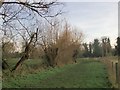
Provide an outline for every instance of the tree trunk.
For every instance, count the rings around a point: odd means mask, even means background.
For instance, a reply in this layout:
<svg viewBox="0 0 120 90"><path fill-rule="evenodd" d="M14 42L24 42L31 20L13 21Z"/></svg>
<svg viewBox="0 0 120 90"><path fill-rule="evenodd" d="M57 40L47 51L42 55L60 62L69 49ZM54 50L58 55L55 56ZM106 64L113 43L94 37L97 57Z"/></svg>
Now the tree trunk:
<svg viewBox="0 0 120 90"><path fill-rule="evenodd" d="M45 48L44 50L47 61L49 65L49 66L54 67L55 67L56 63L55 65L55 59L57 55L58 48L54 48L53 46L51 47Z"/></svg>
<svg viewBox="0 0 120 90"><path fill-rule="evenodd" d="M25 55L20 58L22 59L20 59L12 70L12 71L17 70L17 67L18 69L20 65L27 59L29 58L27 57L29 56Z"/></svg>
<svg viewBox="0 0 120 90"><path fill-rule="evenodd" d="M31 42L28 44L27 44L23 55L20 60L19 60L15 66L12 70L13 71L17 69L23 62L24 61L29 58L29 51Z"/></svg>
<svg viewBox="0 0 120 90"><path fill-rule="evenodd" d="M7 62L5 60L5 45L8 43L3 43L3 40L2 42L2 59L1 57L2 61L2 69L9 69L11 71L9 66Z"/></svg>
<svg viewBox="0 0 120 90"><path fill-rule="evenodd" d="M21 58L17 63L13 69L11 70L13 71L17 69L25 60L29 58L29 56L30 46L32 42L34 37L37 33L34 33L30 38L29 44L28 42L26 45L25 50L22 57Z"/></svg>
<svg viewBox="0 0 120 90"><path fill-rule="evenodd" d="M3 59L2 60L2 69L9 69L10 72L11 70L7 62Z"/></svg>

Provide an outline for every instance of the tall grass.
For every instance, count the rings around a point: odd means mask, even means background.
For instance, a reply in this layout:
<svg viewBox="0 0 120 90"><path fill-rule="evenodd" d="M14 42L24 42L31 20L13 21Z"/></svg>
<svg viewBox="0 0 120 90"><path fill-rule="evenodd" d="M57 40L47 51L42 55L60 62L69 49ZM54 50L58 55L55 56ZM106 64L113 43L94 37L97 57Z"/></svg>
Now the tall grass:
<svg viewBox="0 0 120 90"><path fill-rule="evenodd" d="M105 57L101 58L101 61L106 65L109 76L109 79L112 84L113 88L118 88L118 85L116 79L117 81L116 74L116 68L115 63L119 62L118 61L118 58L116 57L110 56L112 57Z"/></svg>
<svg viewBox="0 0 120 90"><path fill-rule="evenodd" d="M7 76L11 76L22 75L27 74L31 73L29 74L34 73L41 71L46 68L48 68L46 65L44 60L42 59L29 59L24 62L23 63L18 70L15 71L11 73L9 70L9 69L5 70L3 70L3 75L4 77L3 78ZM17 62L18 62L19 58L10 58L5 61L8 63L10 70L11 69L14 67Z"/></svg>

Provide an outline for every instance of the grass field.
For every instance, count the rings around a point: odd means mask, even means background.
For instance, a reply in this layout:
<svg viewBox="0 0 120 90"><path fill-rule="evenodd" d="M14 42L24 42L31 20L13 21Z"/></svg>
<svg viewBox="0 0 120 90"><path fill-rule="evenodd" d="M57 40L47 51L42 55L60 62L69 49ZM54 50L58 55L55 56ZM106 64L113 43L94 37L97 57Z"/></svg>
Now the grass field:
<svg viewBox="0 0 120 90"><path fill-rule="evenodd" d="M69 88L109 88L111 84L109 83L108 78L107 72L105 68L105 65L98 60L88 59L86 60L77 60L80 61L76 64L72 64L66 65L62 67L58 68L59 67L48 69L50 70L45 70L41 72L38 72L33 74L29 74L21 76L10 77L6 79L3 80L3 88L29 88L27 87L36 88Z"/></svg>

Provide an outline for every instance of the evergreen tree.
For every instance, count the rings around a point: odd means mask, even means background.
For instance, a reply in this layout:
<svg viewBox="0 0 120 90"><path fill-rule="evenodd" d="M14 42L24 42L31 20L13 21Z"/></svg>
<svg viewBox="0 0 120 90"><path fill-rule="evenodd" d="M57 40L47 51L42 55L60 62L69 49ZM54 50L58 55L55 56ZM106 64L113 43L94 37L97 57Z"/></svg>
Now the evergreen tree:
<svg viewBox="0 0 120 90"><path fill-rule="evenodd" d="M109 54L110 56L111 52L111 48L110 39L108 37L107 42L107 54Z"/></svg>
<svg viewBox="0 0 120 90"><path fill-rule="evenodd" d="M99 57L102 56L101 48L100 43L98 39L94 39L93 48L93 54L95 57Z"/></svg>

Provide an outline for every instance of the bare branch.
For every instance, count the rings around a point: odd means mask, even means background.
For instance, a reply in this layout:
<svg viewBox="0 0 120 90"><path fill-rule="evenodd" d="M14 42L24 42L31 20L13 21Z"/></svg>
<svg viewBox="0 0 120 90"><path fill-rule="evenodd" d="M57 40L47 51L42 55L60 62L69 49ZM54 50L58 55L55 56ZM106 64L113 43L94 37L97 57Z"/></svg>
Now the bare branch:
<svg viewBox="0 0 120 90"><path fill-rule="evenodd" d="M29 36L31 36L28 30L22 23L19 19L17 19L20 24L27 32Z"/></svg>

